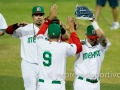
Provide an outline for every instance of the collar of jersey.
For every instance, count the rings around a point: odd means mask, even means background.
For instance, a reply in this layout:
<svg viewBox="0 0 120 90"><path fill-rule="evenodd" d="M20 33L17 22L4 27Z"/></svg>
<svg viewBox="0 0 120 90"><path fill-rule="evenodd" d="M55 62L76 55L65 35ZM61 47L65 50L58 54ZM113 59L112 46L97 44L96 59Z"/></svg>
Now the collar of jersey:
<svg viewBox="0 0 120 90"><path fill-rule="evenodd" d="M85 39L86 45L90 48L94 47L89 43L87 39Z"/></svg>

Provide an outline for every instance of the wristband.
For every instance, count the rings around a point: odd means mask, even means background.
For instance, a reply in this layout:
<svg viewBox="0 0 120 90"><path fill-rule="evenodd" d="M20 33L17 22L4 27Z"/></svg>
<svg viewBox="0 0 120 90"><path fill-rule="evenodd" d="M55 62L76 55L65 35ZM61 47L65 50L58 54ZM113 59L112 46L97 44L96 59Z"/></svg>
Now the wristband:
<svg viewBox="0 0 120 90"><path fill-rule="evenodd" d="M94 21L91 23L95 30L98 30L100 28L97 23L98 22Z"/></svg>
<svg viewBox="0 0 120 90"><path fill-rule="evenodd" d="M63 36L66 32L66 31L62 26L61 28L61 33Z"/></svg>
<svg viewBox="0 0 120 90"><path fill-rule="evenodd" d="M13 29L15 30L20 27L17 25L18 23L15 24L13 24Z"/></svg>
<svg viewBox="0 0 120 90"><path fill-rule="evenodd" d="M48 17L45 21L45 23L50 24L51 24L52 20L51 21Z"/></svg>

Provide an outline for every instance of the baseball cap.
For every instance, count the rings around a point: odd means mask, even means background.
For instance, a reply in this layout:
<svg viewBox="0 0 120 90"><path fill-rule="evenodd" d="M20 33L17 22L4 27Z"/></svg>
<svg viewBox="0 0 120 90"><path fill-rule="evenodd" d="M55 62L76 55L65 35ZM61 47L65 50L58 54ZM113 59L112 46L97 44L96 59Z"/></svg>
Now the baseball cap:
<svg viewBox="0 0 120 90"><path fill-rule="evenodd" d="M48 28L48 34L49 36L54 38L55 37L59 36L60 35L60 31L61 29L59 24L52 23L54 24L50 24Z"/></svg>
<svg viewBox="0 0 120 90"><path fill-rule="evenodd" d="M32 10L32 14L40 13L44 13L44 8L41 6L34 6Z"/></svg>
<svg viewBox="0 0 120 90"><path fill-rule="evenodd" d="M87 28L87 32L86 33L88 38L90 39L94 39L98 38L98 37L94 28L92 25L89 25Z"/></svg>

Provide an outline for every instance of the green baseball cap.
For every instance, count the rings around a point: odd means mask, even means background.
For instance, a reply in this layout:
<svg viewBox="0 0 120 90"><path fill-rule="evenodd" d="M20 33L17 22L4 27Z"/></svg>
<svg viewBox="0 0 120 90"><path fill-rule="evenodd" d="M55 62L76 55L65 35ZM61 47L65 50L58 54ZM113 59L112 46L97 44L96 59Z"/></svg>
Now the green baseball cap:
<svg viewBox="0 0 120 90"><path fill-rule="evenodd" d="M88 38L93 39L98 38L97 33L96 35L96 31L92 25L89 25L87 28L87 32L86 33Z"/></svg>
<svg viewBox="0 0 120 90"><path fill-rule="evenodd" d="M51 37L56 37L60 35L60 33L61 29L59 24L52 23L54 24L50 24L48 28L48 35Z"/></svg>
<svg viewBox="0 0 120 90"><path fill-rule="evenodd" d="M44 8L41 6L34 6L32 10L32 14L40 13L44 13Z"/></svg>

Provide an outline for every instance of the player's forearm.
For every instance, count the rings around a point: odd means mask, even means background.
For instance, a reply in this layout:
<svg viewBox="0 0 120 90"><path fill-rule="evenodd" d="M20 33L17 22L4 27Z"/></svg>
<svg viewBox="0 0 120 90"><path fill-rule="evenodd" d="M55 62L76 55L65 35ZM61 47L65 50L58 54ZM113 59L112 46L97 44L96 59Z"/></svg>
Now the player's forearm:
<svg viewBox="0 0 120 90"><path fill-rule="evenodd" d="M107 40L103 30L99 27L96 21L92 21L91 23L94 28L96 31L96 33L99 38L100 44L105 47L107 44Z"/></svg>
<svg viewBox="0 0 120 90"><path fill-rule="evenodd" d="M47 29L51 22L51 20L47 19L46 20L39 29L38 33L37 34L37 35L42 34L44 35Z"/></svg>
<svg viewBox="0 0 120 90"><path fill-rule="evenodd" d="M67 31L62 27L62 25L60 25L61 27L61 36L62 34L61 40L63 41L67 41L69 38Z"/></svg>
<svg viewBox="0 0 120 90"><path fill-rule="evenodd" d="M61 40L64 41L68 40L69 38L67 31L66 33L62 35Z"/></svg>
<svg viewBox="0 0 120 90"><path fill-rule="evenodd" d="M82 45L79 38L76 33L75 31L73 32L71 32L70 39L71 39L69 43L74 43L75 44L77 48L77 52L75 53L78 53L82 51Z"/></svg>
<svg viewBox="0 0 120 90"><path fill-rule="evenodd" d="M97 36L100 37L104 34L104 32L99 26L95 20L92 20L90 21L92 25L96 31Z"/></svg>
<svg viewBox="0 0 120 90"><path fill-rule="evenodd" d="M9 34L13 34L14 31L18 28L19 28L18 23L11 25L6 28L6 33Z"/></svg>

